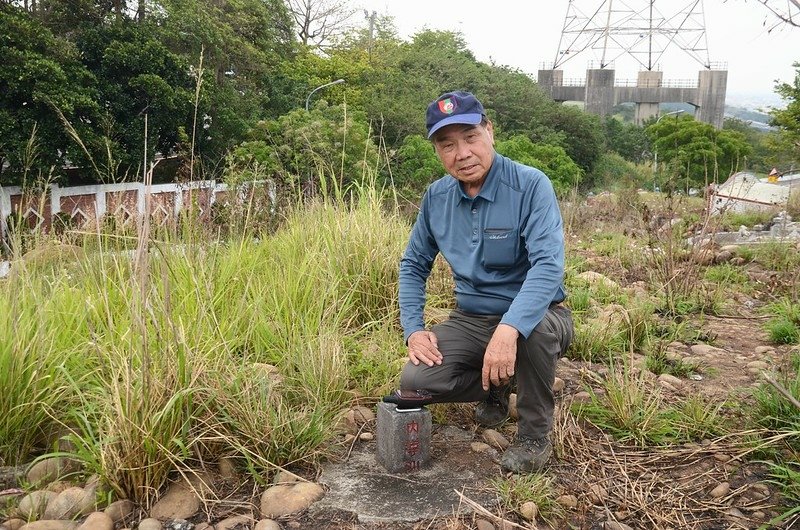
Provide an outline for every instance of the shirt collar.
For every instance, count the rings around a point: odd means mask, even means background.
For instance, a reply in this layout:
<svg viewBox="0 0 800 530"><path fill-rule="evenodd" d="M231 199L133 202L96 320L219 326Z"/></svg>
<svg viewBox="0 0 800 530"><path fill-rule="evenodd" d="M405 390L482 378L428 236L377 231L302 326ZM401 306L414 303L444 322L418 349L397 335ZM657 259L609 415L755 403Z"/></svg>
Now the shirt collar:
<svg viewBox="0 0 800 530"><path fill-rule="evenodd" d="M495 152L493 156L492 164L479 193L473 198L469 197L463 190L459 182L457 182L457 186L460 193L459 203L464 200L471 201L480 197L489 202L494 202L499 183L501 170L502 161L503 157Z"/></svg>

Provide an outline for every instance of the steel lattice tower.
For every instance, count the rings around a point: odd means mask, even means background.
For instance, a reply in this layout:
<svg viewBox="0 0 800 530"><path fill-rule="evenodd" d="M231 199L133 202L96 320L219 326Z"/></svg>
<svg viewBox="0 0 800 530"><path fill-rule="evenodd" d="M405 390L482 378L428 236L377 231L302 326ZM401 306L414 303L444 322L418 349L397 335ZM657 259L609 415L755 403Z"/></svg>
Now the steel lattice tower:
<svg viewBox="0 0 800 530"><path fill-rule="evenodd" d="M633 59L641 70L656 70L666 52L676 49L681 50L705 68L709 69L713 67L709 57L702 0L669 0L657 3L653 0L569 0L560 40L552 68L558 68L577 56L587 57L591 64L604 68L614 64L616 60L626 56Z"/></svg>

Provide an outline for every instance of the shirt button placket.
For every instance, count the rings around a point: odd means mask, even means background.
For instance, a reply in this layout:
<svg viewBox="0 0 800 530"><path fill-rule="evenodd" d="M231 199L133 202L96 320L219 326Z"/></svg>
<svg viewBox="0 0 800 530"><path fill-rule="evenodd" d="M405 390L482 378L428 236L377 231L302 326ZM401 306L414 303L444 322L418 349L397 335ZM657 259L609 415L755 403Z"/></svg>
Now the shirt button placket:
<svg viewBox="0 0 800 530"><path fill-rule="evenodd" d="M477 244L478 240L479 226L479 221L477 213L478 213L478 209L474 205L471 209L473 230L472 231L472 242Z"/></svg>

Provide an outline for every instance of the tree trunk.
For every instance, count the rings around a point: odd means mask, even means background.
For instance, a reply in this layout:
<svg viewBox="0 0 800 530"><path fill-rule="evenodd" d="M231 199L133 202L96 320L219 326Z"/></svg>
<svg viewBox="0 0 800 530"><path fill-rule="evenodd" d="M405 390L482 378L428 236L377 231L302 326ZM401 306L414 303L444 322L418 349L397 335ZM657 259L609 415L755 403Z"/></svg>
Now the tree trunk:
<svg viewBox="0 0 800 530"><path fill-rule="evenodd" d="M140 23L144 22L145 18L145 11L146 5L145 0L138 0L137 19L138 22Z"/></svg>

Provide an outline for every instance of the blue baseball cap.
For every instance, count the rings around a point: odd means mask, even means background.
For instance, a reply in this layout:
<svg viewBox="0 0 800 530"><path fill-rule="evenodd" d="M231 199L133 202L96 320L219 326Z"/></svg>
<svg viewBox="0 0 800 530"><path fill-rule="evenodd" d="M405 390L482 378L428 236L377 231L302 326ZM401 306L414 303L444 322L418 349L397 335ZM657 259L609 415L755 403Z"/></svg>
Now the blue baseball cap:
<svg viewBox="0 0 800 530"><path fill-rule="evenodd" d="M455 91L444 94L428 105L426 115L426 124L429 140L433 134L441 128L453 124L479 125L485 114L484 107L472 93L460 91Z"/></svg>

